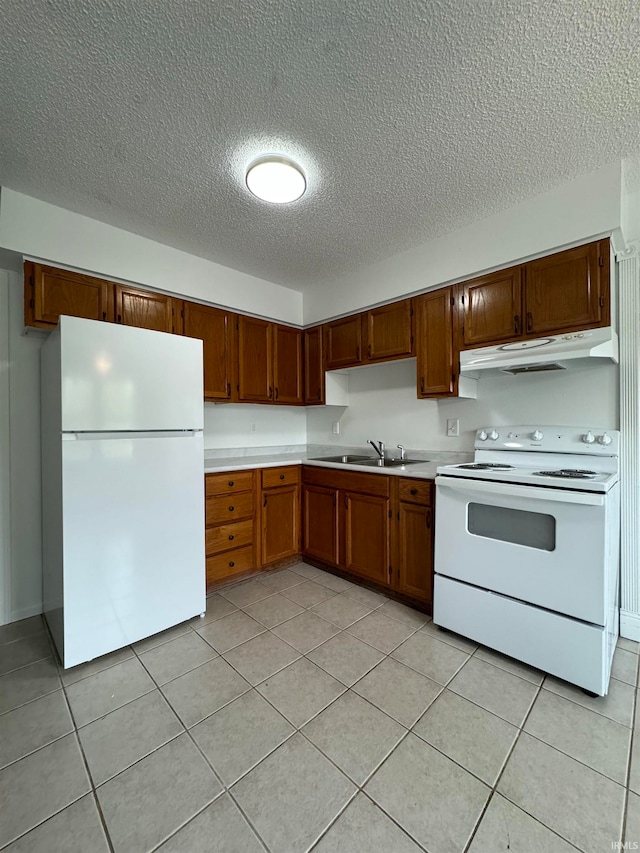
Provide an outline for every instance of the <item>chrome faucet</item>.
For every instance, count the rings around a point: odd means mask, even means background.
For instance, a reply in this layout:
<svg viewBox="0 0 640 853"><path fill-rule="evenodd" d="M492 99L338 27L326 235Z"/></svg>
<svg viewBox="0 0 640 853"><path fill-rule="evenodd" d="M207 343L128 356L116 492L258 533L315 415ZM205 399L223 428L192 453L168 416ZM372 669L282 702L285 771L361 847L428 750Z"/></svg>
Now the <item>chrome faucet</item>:
<svg viewBox="0 0 640 853"><path fill-rule="evenodd" d="M399 444L398 443L397 447L400 451L400 460L403 461L405 460L405 448L403 445Z"/></svg>
<svg viewBox="0 0 640 853"><path fill-rule="evenodd" d="M371 444L381 460L384 460L384 452L385 446L382 440L380 440L377 442L372 440L368 440L367 443Z"/></svg>

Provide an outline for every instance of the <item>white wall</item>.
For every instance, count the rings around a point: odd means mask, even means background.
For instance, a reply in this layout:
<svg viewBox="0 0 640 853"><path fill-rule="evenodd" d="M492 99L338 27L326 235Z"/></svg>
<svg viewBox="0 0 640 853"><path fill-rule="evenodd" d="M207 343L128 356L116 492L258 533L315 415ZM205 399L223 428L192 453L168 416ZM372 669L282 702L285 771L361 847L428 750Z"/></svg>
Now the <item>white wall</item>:
<svg viewBox="0 0 640 853"><path fill-rule="evenodd" d="M219 404L205 403L204 442L205 450L216 450L232 448L257 448L271 446L288 446L306 444L306 410L301 407L277 406L242 404Z"/></svg>
<svg viewBox="0 0 640 853"><path fill-rule="evenodd" d="M345 408L309 408L307 414L307 439L310 444L330 444L366 447L367 439L382 439L391 450L399 443L413 449L472 451L475 431L482 426L510 424L550 424L595 426L610 429L618 428L619 419L618 388L618 367L612 364L582 368L573 368L565 372L511 376L500 374L480 377L478 388L478 399L429 401L416 399L416 369L414 359L350 370L349 383L349 406ZM460 418L460 438L451 438L446 435L447 418ZM332 424L335 420L340 422L340 436L332 435Z"/></svg>
<svg viewBox="0 0 640 853"><path fill-rule="evenodd" d="M41 612L42 593L41 542L41 475L40 452L40 348L44 337L38 333L23 335L23 288L21 275L12 271L8 277L9 365L10 491L10 529L11 555L9 571L10 598L8 618L13 621Z"/></svg>
<svg viewBox="0 0 640 853"><path fill-rule="evenodd" d="M168 292L176 292L190 298L297 325L302 324L302 293L192 255L2 187L0 198L0 247L52 263L91 272L97 275L137 283Z"/></svg>
<svg viewBox="0 0 640 853"><path fill-rule="evenodd" d="M612 233L621 227L621 165L619 161L590 175L578 179L451 233L441 236L421 245L318 287L304 295L304 323L310 324L451 282L458 281L524 259Z"/></svg>
<svg viewBox="0 0 640 853"><path fill-rule="evenodd" d="M0 624L11 620L11 612L10 527L11 521L10 506L10 410L9 361L9 272L0 269Z"/></svg>

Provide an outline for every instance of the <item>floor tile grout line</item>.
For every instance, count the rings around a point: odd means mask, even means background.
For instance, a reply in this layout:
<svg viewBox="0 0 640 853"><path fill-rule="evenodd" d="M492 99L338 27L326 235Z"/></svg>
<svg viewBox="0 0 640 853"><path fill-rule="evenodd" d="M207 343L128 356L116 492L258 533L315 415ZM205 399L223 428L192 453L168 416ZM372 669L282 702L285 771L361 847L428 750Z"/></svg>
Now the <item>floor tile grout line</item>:
<svg viewBox="0 0 640 853"><path fill-rule="evenodd" d="M5 716L15 711L25 707L39 700L51 695L56 692L62 689L61 683L59 686L40 695L19 704L5 711L0 712L0 719Z"/></svg>
<svg viewBox="0 0 640 853"><path fill-rule="evenodd" d="M498 786L504 774L506 768L520 738L527 720L533 708L542 688L538 685L535 694L523 719L520 726L517 729L517 733L505 758L493 784L486 802L471 832L467 842L463 849L463 853L467 853L482 822L492 800L497 791Z"/></svg>
<svg viewBox="0 0 640 853"><path fill-rule="evenodd" d="M633 706L632 709L632 720L631 725L627 725L609 716L594 708L584 705L575 698L568 696L563 693L559 693L544 685L548 677L557 678L557 676L551 676L546 673L541 686L546 692L565 699L580 707L593 712L599 716L603 717L619 724L627 728L633 728ZM625 684L633 690L634 694L634 699L632 705L635 705L635 700L636 690L633 686L625 682L621 682L617 679L610 679L621 684ZM563 681L562 683L574 688L581 689L575 685Z"/></svg>

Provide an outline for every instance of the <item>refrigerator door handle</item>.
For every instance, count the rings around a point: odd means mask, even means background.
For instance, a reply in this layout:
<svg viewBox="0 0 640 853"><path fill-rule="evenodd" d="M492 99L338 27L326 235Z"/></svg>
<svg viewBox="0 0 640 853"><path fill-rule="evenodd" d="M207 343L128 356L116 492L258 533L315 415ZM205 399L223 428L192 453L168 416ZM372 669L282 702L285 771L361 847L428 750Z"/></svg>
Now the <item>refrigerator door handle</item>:
<svg viewBox="0 0 640 853"><path fill-rule="evenodd" d="M123 439L127 440L153 438L192 438L202 435L202 430L159 430L155 431L113 431L62 432L62 441L81 441L112 440Z"/></svg>

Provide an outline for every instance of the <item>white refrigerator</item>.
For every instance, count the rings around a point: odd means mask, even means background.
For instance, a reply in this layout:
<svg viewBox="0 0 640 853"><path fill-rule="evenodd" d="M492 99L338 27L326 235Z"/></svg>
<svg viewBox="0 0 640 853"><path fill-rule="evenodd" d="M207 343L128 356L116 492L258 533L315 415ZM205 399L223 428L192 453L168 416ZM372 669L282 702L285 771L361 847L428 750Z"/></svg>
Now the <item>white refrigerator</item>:
<svg viewBox="0 0 640 853"><path fill-rule="evenodd" d="M95 658L194 617L205 610L205 569L203 455L203 361L201 340L62 315L58 328L51 332L41 351L43 560L43 592L45 616L65 669Z"/></svg>

